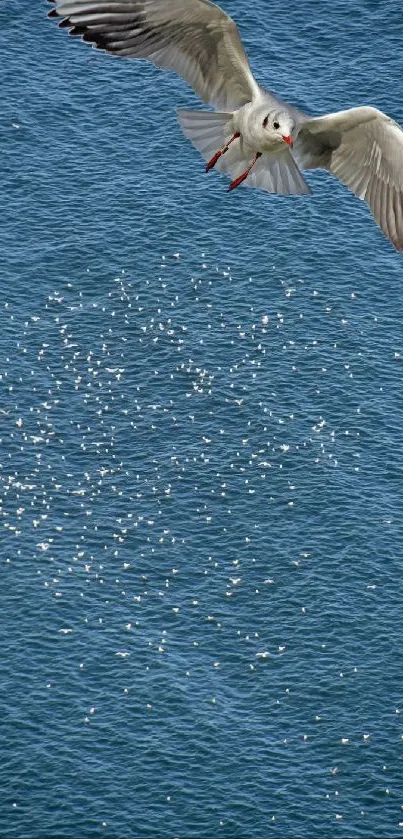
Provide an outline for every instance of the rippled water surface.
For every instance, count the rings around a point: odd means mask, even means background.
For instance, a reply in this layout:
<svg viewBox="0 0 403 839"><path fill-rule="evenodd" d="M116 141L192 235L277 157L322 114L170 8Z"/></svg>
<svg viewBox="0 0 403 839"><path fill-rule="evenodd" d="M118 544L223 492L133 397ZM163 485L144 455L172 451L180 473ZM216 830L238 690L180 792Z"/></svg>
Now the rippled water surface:
<svg viewBox="0 0 403 839"><path fill-rule="evenodd" d="M283 198L241 189L228 196L225 180L214 171L207 177L197 153L182 137L174 112L177 105L194 107L198 101L180 80L143 63L117 61L72 40L46 17L46 4L25 1L0 10L2 52L1 183L0 475L1 479L1 755L0 836L9 839L121 837L260 839L267 837L398 837L403 833L402 540L402 356L403 262L377 228L365 206L325 173L307 174L314 194L310 199ZM368 102L402 122L402 12L395 0L347 0L298 2L227 0L226 8L239 23L258 80L312 114Z"/></svg>

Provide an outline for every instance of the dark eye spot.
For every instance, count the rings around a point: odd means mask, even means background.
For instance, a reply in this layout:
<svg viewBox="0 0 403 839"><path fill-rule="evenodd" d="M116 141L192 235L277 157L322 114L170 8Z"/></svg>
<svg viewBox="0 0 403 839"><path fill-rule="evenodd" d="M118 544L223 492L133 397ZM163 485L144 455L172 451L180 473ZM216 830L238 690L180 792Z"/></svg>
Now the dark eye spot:
<svg viewBox="0 0 403 839"><path fill-rule="evenodd" d="M266 129L268 122L268 117L269 119L268 115L264 118L263 123L263 127L265 127Z"/></svg>
<svg viewBox="0 0 403 839"><path fill-rule="evenodd" d="M279 122L275 121L273 124L274 129L278 130L280 126Z"/></svg>

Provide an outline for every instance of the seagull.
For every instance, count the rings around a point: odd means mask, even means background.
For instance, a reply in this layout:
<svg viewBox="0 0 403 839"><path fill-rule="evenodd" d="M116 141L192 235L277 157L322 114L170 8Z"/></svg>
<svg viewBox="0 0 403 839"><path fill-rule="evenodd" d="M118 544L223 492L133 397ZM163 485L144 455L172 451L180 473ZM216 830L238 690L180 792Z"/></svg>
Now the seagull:
<svg viewBox="0 0 403 839"><path fill-rule="evenodd" d="M192 87L201 100L216 110L178 110L178 117L184 134L205 158L207 171L215 169L231 178L228 190L232 191L241 184L284 195L312 193L300 169L323 168L335 176L361 199L367 202L376 221L398 251L403 251L403 131L395 121L373 106L362 106L320 116L312 117L277 98L258 84L253 75L235 23L221 8L209 0L49 0L55 5L48 16L61 18L59 25L95 47L117 56L149 60L159 67L176 72Z"/></svg>

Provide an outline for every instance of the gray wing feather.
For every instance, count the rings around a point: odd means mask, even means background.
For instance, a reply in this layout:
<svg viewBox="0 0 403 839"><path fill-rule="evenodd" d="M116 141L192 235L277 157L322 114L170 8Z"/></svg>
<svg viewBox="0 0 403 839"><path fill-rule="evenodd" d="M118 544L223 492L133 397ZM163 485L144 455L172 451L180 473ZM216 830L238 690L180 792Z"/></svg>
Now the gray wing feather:
<svg viewBox="0 0 403 839"><path fill-rule="evenodd" d="M258 94L260 89L252 74L235 22L210 0L53 0L55 7L49 15L63 18L60 25L68 27L71 33L112 54L124 57L147 58L160 67L174 71L183 77L193 88L203 101L219 109L232 110L250 101Z"/></svg>
<svg viewBox="0 0 403 839"><path fill-rule="evenodd" d="M403 250L403 131L397 123L377 109L369 107L360 107L306 121L300 135L300 144L296 147L306 168L324 166L359 197L367 202L377 223L398 250Z"/></svg>

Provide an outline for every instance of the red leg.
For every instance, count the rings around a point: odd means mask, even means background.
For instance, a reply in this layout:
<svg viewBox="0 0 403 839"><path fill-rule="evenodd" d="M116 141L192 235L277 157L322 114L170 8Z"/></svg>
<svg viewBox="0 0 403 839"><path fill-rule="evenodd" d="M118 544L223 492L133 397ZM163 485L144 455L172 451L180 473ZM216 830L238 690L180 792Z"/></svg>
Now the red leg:
<svg viewBox="0 0 403 839"><path fill-rule="evenodd" d="M210 171L215 165L220 157L221 157L223 153L221 149L214 154L214 155L209 161L206 166L206 172Z"/></svg>
<svg viewBox="0 0 403 839"><path fill-rule="evenodd" d="M253 166L260 157L263 154L257 151L248 169L234 180L231 183L227 191L231 191L241 184L247 177Z"/></svg>
<svg viewBox="0 0 403 839"><path fill-rule="evenodd" d="M223 148L216 152L207 164L206 167L206 172L210 171L215 165L221 156L226 153L228 149L232 142L240 137L240 133L236 132L226 144Z"/></svg>

